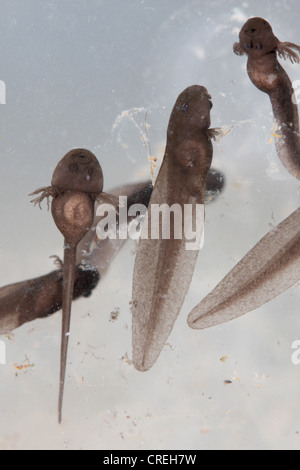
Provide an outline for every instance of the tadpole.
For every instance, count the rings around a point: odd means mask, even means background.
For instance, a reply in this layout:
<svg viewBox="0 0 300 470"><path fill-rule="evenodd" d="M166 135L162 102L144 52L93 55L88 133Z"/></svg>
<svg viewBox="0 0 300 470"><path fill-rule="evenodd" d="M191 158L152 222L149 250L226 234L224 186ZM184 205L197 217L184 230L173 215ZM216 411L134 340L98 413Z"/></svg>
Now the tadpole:
<svg viewBox="0 0 300 470"><path fill-rule="evenodd" d="M62 328L59 397L58 412L58 420L61 424L63 399L68 343L70 328L71 308L73 296L75 273L77 246L91 228L94 220L94 208L95 200L103 195L103 175L101 167L97 159L93 153L86 149L78 148L68 152L57 165L53 174L51 186L34 191L31 195L43 194L35 198L32 202L40 205L45 197L49 203L49 197L52 197L51 211L55 224L64 237L63 291L62 306Z"/></svg>
<svg viewBox="0 0 300 470"><path fill-rule="evenodd" d="M219 180L221 191L222 185L218 178L209 173L213 155L212 140L219 131L210 128L210 113L212 106L211 97L205 87L194 85L187 88L178 96L170 117L167 133L167 142L163 161L149 203L148 214L144 223L136 257L133 277L132 310L133 364L137 370L146 371L154 365L171 331L183 305L184 299L188 292L201 244L201 237L204 226L204 205L208 187L207 182L209 175L213 188ZM153 216L153 210L158 207L162 208L166 207L177 210L178 217L174 214L169 223L169 234L165 236L164 231L168 224L163 216L160 228ZM195 234L197 241L191 246L190 238L186 232L188 221L192 227L199 226ZM153 230L158 226L159 232L153 236ZM192 210L186 215L187 208Z"/></svg>

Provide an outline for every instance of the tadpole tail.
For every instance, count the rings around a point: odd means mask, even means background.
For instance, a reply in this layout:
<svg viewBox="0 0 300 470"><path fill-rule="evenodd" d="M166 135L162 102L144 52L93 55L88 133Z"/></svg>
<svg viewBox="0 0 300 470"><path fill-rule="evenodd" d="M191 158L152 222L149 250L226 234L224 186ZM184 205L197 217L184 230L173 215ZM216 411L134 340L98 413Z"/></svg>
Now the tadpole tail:
<svg viewBox="0 0 300 470"><path fill-rule="evenodd" d="M63 398L65 378L67 357L68 346L70 326L72 301L74 285L75 272L76 250L77 247L72 247L65 242L64 255L63 291L62 320L61 350L60 369L59 399L58 408L58 422L61 423L62 419L62 414Z"/></svg>
<svg viewBox="0 0 300 470"><path fill-rule="evenodd" d="M188 323L191 328L198 329L203 329L229 321L241 316L263 305L273 299L298 282L300 278L300 207L298 209L264 236L239 262L215 288L212 292L197 305L188 316Z"/></svg>

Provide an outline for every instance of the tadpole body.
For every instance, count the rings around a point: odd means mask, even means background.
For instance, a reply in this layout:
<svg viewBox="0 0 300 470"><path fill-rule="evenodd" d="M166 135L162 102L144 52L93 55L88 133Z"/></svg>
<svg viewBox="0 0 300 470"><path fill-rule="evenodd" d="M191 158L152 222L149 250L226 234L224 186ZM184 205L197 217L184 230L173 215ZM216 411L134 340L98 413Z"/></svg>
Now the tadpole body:
<svg viewBox="0 0 300 470"><path fill-rule="evenodd" d="M241 30L239 36L239 42L234 44L234 52L238 55L242 55L246 54L248 58L247 65L247 71L250 79L255 86L261 91L268 94L270 99L274 116L278 129L275 134L276 150L281 161L290 174L300 180L300 142L298 109L294 94L294 90L291 81L283 68L277 60L277 55L282 58L289 59L293 63L299 63L300 59L299 54L300 50L300 46L289 42L280 42L278 38L274 35L272 28L268 22L262 18L250 18L244 25Z"/></svg>
<svg viewBox="0 0 300 470"><path fill-rule="evenodd" d="M63 266L45 275L5 286L0 288L0 335L7 334L26 323L34 320L38 318L44 318L56 312L62 308L63 290ZM73 295L73 301L80 297L89 297L99 281L100 277L98 272L95 268L81 265L77 265L75 269L75 277Z"/></svg>
<svg viewBox="0 0 300 470"><path fill-rule="evenodd" d="M191 281L200 246L191 249L187 248L187 239L183 230L180 239L175 234L175 220L171 216L170 227L170 237L165 239L161 232L158 237L154 237L152 232L155 224L152 217L152 208L166 204L170 209L174 204L184 212L186 204L192 209L189 221L195 226L197 218L202 232L204 221L204 207L207 178L212 161L213 151L211 140L215 135L215 130L210 129L210 112L212 105L207 89L195 84L183 91L177 99L171 114L167 134L167 142L163 162L154 186L142 232L138 247L134 268L133 281L132 306L133 363L136 369L144 372L153 366L166 342L181 309ZM197 206L203 209L201 213L196 215Z"/></svg>
<svg viewBox="0 0 300 470"><path fill-rule="evenodd" d="M45 197L52 197L51 212L56 225L64 237L63 291L62 306L62 322L61 357L58 415L59 423L62 418L62 408L66 366L68 343L70 327L71 309L74 285L77 248L79 243L92 227L94 219L94 208L95 200L102 194L103 186L103 176L101 167L94 154L88 150L79 148L69 151L58 164L53 174L51 187L39 189L32 194L43 193L32 202L40 204Z"/></svg>

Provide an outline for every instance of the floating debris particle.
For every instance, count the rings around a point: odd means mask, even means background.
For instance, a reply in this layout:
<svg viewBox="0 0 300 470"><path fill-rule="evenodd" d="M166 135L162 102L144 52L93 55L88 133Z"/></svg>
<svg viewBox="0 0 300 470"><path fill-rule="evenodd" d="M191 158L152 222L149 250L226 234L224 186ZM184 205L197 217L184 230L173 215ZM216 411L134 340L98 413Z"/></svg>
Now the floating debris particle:
<svg viewBox="0 0 300 470"><path fill-rule="evenodd" d="M133 363L131 359L129 359L127 352L125 355L121 357L121 360L127 364L130 365L134 364Z"/></svg>
<svg viewBox="0 0 300 470"><path fill-rule="evenodd" d="M224 380L224 385L226 386L227 385L231 385L232 383L232 381L230 380Z"/></svg>
<svg viewBox="0 0 300 470"><path fill-rule="evenodd" d="M155 184L155 179L156 181L155 174L155 170L157 167L157 157L155 156L149 156L148 159L150 163L150 169L152 185L154 186Z"/></svg>
<svg viewBox="0 0 300 470"><path fill-rule="evenodd" d="M228 357L230 356L226 355L222 357L221 356L220 362L224 363L230 358Z"/></svg>
<svg viewBox="0 0 300 470"><path fill-rule="evenodd" d="M210 432L211 431L207 428L204 428L200 430L201 435L202 434L206 434Z"/></svg>
<svg viewBox="0 0 300 470"><path fill-rule="evenodd" d="M120 313L120 309L118 308L115 309L115 310L111 312L110 316L110 320L108 321L112 322L115 322L118 318Z"/></svg>
<svg viewBox="0 0 300 470"><path fill-rule="evenodd" d="M29 368L33 368L35 365L34 363L30 363L30 362L27 357L24 362L21 364L19 364L15 363L14 366L15 370L20 371L21 371L25 370Z"/></svg>
<svg viewBox="0 0 300 470"><path fill-rule="evenodd" d="M240 377L236 376L234 376L232 380L238 382L239 384L241 380Z"/></svg>

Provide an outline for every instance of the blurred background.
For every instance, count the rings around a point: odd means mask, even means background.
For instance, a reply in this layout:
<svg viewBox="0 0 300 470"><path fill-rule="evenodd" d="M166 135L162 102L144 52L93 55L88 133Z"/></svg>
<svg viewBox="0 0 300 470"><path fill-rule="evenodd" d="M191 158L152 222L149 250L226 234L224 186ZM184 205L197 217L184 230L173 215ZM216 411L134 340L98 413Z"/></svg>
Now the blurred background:
<svg viewBox="0 0 300 470"><path fill-rule="evenodd" d="M292 343L300 338L299 309L300 292L298 284L265 306L229 323L202 331L191 330L186 323L187 314L227 273L260 238L299 206L300 184L281 165L271 138L273 120L269 98L252 85L246 73L246 58L234 56L232 47L244 22L251 16L261 16L271 23L275 34L281 41L300 43L299 27L300 5L296 0L252 2L191 0L1 0L0 31L0 79L6 83L6 104L0 104L1 191L0 286L45 274L54 269L50 255L63 255L62 238L44 204L42 211L30 204L28 194L39 187L49 185L56 163L73 147L86 147L95 153L103 166L105 191L124 183L138 182L150 178L149 154L141 137L146 121L152 154L162 159L169 116L178 94L189 85L199 84L207 87L213 99L212 127L226 126L229 132L214 147L214 167L224 172L227 186L217 201L206 208L205 248L200 253L189 294L168 342L155 366L147 374L136 371L131 364L131 283L136 243L129 241L89 299L82 299L73 304L72 321L62 426L57 425L57 403L59 368L61 313L25 325L0 339L6 343L7 365L0 365L0 449L300 449L299 367L292 364ZM300 78L300 66L285 61L283 65L293 81Z"/></svg>

